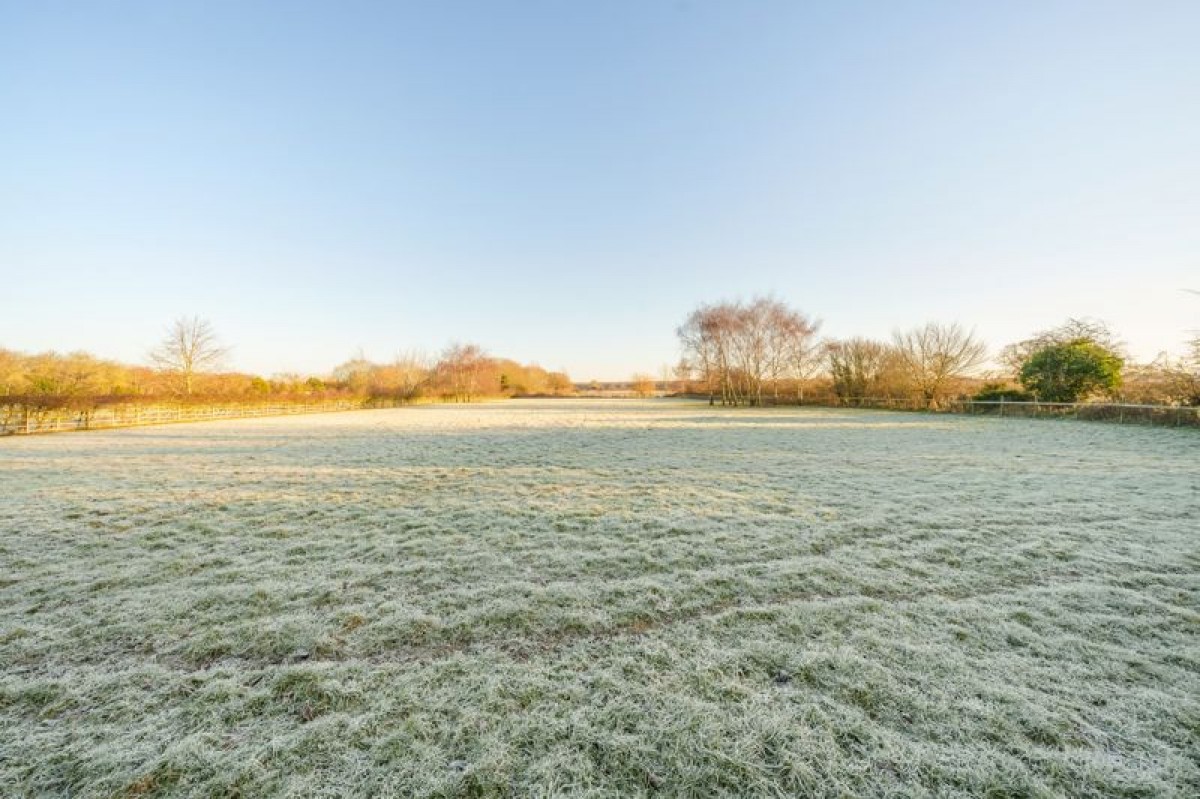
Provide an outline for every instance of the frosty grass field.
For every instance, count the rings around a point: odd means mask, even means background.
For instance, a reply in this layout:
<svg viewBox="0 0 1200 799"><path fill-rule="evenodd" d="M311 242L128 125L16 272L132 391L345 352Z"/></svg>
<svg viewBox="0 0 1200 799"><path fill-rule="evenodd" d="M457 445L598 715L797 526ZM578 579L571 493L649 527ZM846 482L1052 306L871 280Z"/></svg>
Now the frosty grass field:
<svg viewBox="0 0 1200 799"><path fill-rule="evenodd" d="M725 411L687 402L508 401L0 440L0 796L997 796L1194 796L1200 793L1200 437L1195 432L1067 422L804 409Z"/></svg>

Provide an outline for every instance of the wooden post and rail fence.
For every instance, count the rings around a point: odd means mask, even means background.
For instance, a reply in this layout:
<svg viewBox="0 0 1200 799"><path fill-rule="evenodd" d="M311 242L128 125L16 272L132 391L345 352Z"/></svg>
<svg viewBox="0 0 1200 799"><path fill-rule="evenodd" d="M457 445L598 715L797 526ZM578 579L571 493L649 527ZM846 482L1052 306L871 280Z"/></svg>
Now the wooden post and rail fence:
<svg viewBox="0 0 1200 799"><path fill-rule="evenodd" d="M0 436L121 428L175 423L332 412L404 405L403 401L356 398L343 398L302 402L215 402L207 404L112 402L91 405L80 403L59 406L0 396ZM809 403L813 406L915 411L993 416L1003 418L1044 418L1141 424L1200 429L1200 407L1191 406L1111 403L1057 403L1053 402L957 399L944 401L932 408L920 400L866 397Z"/></svg>
<svg viewBox="0 0 1200 799"><path fill-rule="evenodd" d="M4 397L0 397L0 435L19 435L146 426L176 423L331 412L377 407L382 407L378 403L352 398L306 402L248 403L220 402L202 404L144 403L108 403L91 406L78 404L56 407L21 401L6 402Z"/></svg>

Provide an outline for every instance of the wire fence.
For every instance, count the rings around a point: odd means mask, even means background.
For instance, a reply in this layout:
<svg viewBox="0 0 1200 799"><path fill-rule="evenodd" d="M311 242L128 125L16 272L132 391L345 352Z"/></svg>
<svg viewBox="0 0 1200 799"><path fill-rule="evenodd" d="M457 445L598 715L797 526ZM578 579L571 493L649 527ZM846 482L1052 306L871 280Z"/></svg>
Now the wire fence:
<svg viewBox="0 0 1200 799"><path fill-rule="evenodd" d="M146 405L137 403L115 404L81 408L48 408L26 403L5 403L0 397L0 435L19 435L157 425L174 423L343 411L369 407L361 400L348 399L305 403L275 403L265 404L219 403L199 405L169 404Z"/></svg>
<svg viewBox="0 0 1200 799"><path fill-rule="evenodd" d="M1180 427L1200 428L1200 407L1192 406L1109 403L1080 403L959 399L942 401L932 407L924 400L897 398L853 398L837 401L836 406L901 410L943 412L993 416L1003 418L1043 418Z"/></svg>
<svg viewBox="0 0 1200 799"><path fill-rule="evenodd" d="M963 401L964 411L968 413L1001 417L1062 418L1120 423L1145 424L1179 427L1200 427L1200 407L1137 404L1076 403L1018 402L996 401Z"/></svg>
<svg viewBox="0 0 1200 799"><path fill-rule="evenodd" d="M216 420L333 412L405 404L374 399L341 399L304 403L296 402L257 404L235 403L214 403L201 405L120 403L80 408L45 407L23 402L6 402L0 396L0 436L106 429ZM867 397L808 403L825 406L969 414L1010 418L1042 418L1200 428L1200 407L1109 403L1064 403L1020 401L945 400L934 406L917 399Z"/></svg>

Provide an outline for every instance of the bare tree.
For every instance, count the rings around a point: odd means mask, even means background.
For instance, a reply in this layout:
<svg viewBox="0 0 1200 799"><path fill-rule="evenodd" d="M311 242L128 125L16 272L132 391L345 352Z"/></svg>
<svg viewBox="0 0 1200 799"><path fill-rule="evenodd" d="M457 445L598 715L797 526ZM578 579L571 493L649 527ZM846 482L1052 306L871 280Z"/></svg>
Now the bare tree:
<svg viewBox="0 0 1200 799"><path fill-rule="evenodd" d="M556 396L567 396L575 394L575 388L568 374L564 371L548 372L547 379L547 388L552 395Z"/></svg>
<svg viewBox="0 0 1200 799"><path fill-rule="evenodd" d="M803 403L804 384L821 366L820 346L817 336L821 323L781 303L775 303L771 309L771 321L772 381L777 399L781 383L786 379L794 382L797 403Z"/></svg>
<svg viewBox="0 0 1200 799"><path fill-rule="evenodd" d="M444 350L434 370L448 395L458 402L471 402L479 393L494 393L485 390L481 392L480 382L483 371L490 359L480 345L453 343Z"/></svg>
<svg viewBox="0 0 1200 799"><path fill-rule="evenodd" d="M863 338L854 338L846 340L827 342L825 350L834 391L841 402L858 406L865 399L876 398L888 393L886 376L897 358L894 348L885 343Z"/></svg>
<svg viewBox="0 0 1200 799"><path fill-rule="evenodd" d="M653 376L647 373L637 373L632 376L631 387L632 391L640 398L646 398L653 397L655 393L655 381Z"/></svg>
<svg viewBox="0 0 1200 799"><path fill-rule="evenodd" d="M730 339L736 368L736 376L741 384L741 394L750 405L761 405L764 382L769 377L777 358L772 348L772 299L758 298L747 305L739 304L733 307Z"/></svg>
<svg viewBox="0 0 1200 799"><path fill-rule="evenodd" d="M372 373L376 369L376 365L366 358L364 351L360 348L356 354L349 360L340 364L333 369L331 377L334 382L338 383L356 393L365 393L369 385Z"/></svg>
<svg viewBox="0 0 1200 799"><path fill-rule="evenodd" d="M433 369L431 359L426 354L414 350L396 353L391 364L387 367L388 387L391 391L396 392L405 399L412 399L419 395L422 388L428 381Z"/></svg>
<svg viewBox="0 0 1200 799"><path fill-rule="evenodd" d="M948 325L930 323L906 332L897 331L894 335L895 351L909 378L928 406L935 406L951 382L983 362L987 354L986 345L956 323Z"/></svg>
<svg viewBox="0 0 1200 799"><path fill-rule="evenodd" d="M159 368L177 374L182 381L185 393L191 395L195 375L217 367L228 353L228 349L220 345L218 338L209 321L196 316L178 318L170 325L158 347L150 352L150 359Z"/></svg>
<svg viewBox="0 0 1200 799"><path fill-rule="evenodd" d="M676 330L683 352L681 363L687 363L690 372L695 373L709 395L709 405L715 404L715 395L720 392L723 405L727 401L726 378L726 359L724 355L724 333L721 328L723 323L721 317L722 311L719 306L703 305L692 312Z"/></svg>
<svg viewBox="0 0 1200 799"><path fill-rule="evenodd" d="M711 405L719 393L723 405L761 405L765 388L769 385L775 389L776 397L782 380L790 378L802 379L811 373L817 324L801 313L770 297L762 297L748 302L728 302L702 306L691 313L677 331L683 351L681 364L685 364L687 373L696 374L709 393Z"/></svg>
<svg viewBox="0 0 1200 799"><path fill-rule="evenodd" d="M672 367L665 363L660 366L660 372L661 382L660 387L664 395L668 395L672 393L673 389L671 382L673 373Z"/></svg>
<svg viewBox="0 0 1200 799"><path fill-rule="evenodd" d="M686 357L681 357L673 368L673 374L679 390L685 392L689 392L693 390L691 383L693 378L694 368L688 361Z"/></svg>
<svg viewBox="0 0 1200 799"><path fill-rule="evenodd" d="M26 370L25 359L21 354L11 350L0 348L0 396L17 393L24 389L26 381Z"/></svg>

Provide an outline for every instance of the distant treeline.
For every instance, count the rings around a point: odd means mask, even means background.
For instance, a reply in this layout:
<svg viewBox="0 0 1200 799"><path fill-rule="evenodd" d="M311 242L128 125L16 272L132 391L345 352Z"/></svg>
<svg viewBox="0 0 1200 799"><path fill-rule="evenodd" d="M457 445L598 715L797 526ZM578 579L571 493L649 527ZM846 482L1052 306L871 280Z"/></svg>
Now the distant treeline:
<svg viewBox="0 0 1200 799"><path fill-rule="evenodd" d="M148 360L154 365L134 365L103 359L85 352L28 354L0 348L0 405L20 406L41 411L85 411L108 405L169 403L176 405L282 402L310 403L359 398L367 405L422 401L466 402L482 399L528 395L559 396L573 393L573 386L567 374L488 355L479 345L452 344L436 357L401 355L386 363L374 363L362 357L352 358L322 377L281 374L268 377L219 369L227 350L220 346L210 325L202 319L177 319Z"/></svg>
<svg viewBox="0 0 1200 799"><path fill-rule="evenodd" d="M819 338L819 322L771 297L743 301L728 301L697 307L676 330L683 356L673 371L674 381L664 374L661 391L705 395L713 404L748 405L787 402L846 404L883 400L937 407L948 401L967 398L1018 401L1071 402L1095 400L1168 405L1200 405L1200 335L1188 342L1188 354L1176 359L1164 354L1151 363L1132 364L1116 335L1102 322L1075 319L1002 348L998 356L999 369L983 370L989 354L986 345L961 325L930 323L908 330L897 331L886 341L858 337L836 340ZM634 376L634 390L643 395L654 389L652 377L642 374Z"/></svg>
<svg viewBox="0 0 1200 799"><path fill-rule="evenodd" d="M676 330L683 354L676 367L664 367L659 381L647 374L636 374L627 389L635 395L698 394L725 405L756 405L781 402L851 404L865 400L896 400L933 407L958 399L1060 402L1096 400L1200 407L1200 336L1193 337L1183 357L1162 356L1149 363L1132 363L1115 333L1100 321L1075 319L1002 348L995 360L999 368L983 369L990 353L974 333L956 324L931 323L896 333L887 341L863 338L821 339L820 322L774 298L706 304L694 310ZM81 412L117 404L311 403L353 400L375 406L420 401L468 402L482 399L521 396L603 395L600 383L576 389L567 374L491 355L476 344L451 344L436 356L402 354L383 364L355 356L323 376L277 374L270 377L222 370L226 352L208 321L195 317L174 320L144 366L122 363L83 352L26 354L0 348L0 405L23 412Z"/></svg>
<svg viewBox="0 0 1200 799"><path fill-rule="evenodd" d="M339 389L364 396L408 400L431 399L440 401L467 402L489 398L521 396L567 396L575 391L568 374L549 371L536 364L522 364L510 359L489 356L478 344L454 344L447 348L435 360L412 354L398 356L388 363L373 363L362 358L355 358L335 368L328 382Z"/></svg>

